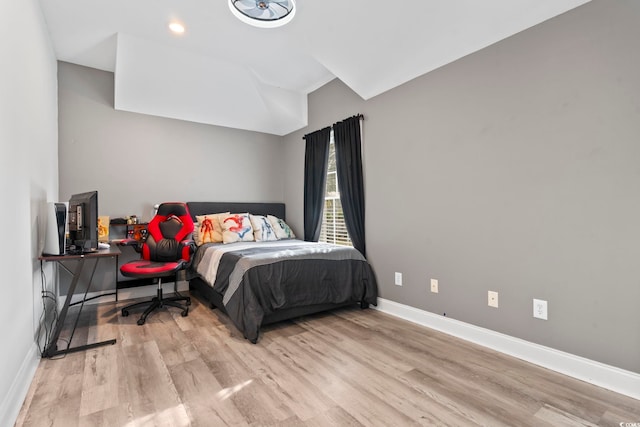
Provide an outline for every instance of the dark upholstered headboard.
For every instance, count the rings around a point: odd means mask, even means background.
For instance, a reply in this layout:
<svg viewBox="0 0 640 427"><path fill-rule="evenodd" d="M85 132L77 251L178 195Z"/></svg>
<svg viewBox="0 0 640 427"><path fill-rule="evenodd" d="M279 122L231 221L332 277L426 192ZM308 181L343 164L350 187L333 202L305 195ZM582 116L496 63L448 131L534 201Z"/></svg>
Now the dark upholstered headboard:
<svg viewBox="0 0 640 427"><path fill-rule="evenodd" d="M187 202L188 207L192 218L196 222L195 216L223 212L242 213L247 212L256 215L273 215L286 221L285 214L286 212L284 203L258 203L236 202Z"/></svg>

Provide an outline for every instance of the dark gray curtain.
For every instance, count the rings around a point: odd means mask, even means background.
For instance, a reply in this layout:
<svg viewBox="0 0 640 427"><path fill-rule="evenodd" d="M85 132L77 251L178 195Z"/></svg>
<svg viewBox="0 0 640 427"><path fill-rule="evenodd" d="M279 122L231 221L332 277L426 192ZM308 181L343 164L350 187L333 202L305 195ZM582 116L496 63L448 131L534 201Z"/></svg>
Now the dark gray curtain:
<svg viewBox="0 0 640 427"><path fill-rule="evenodd" d="M363 173L361 151L360 116L355 116L333 125L336 159L336 168L341 202L347 230L354 246L366 258L365 229L365 213L364 194Z"/></svg>
<svg viewBox="0 0 640 427"><path fill-rule="evenodd" d="M324 204L325 191L331 127L328 127L306 135L305 134L306 145L305 149L304 196L304 241L318 241L320 235L322 222L322 215Z"/></svg>

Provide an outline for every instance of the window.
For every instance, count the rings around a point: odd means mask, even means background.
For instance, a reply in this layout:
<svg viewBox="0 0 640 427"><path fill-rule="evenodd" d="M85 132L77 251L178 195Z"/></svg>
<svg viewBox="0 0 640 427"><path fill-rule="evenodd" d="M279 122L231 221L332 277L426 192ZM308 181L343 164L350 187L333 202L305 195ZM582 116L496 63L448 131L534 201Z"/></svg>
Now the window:
<svg viewBox="0 0 640 427"><path fill-rule="evenodd" d="M321 231L319 241L324 242L347 246L353 246L348 234L342 209L338 187L336 165L335 146L333 136L333 131L331 131L329 154L324 204Z"/></svg>

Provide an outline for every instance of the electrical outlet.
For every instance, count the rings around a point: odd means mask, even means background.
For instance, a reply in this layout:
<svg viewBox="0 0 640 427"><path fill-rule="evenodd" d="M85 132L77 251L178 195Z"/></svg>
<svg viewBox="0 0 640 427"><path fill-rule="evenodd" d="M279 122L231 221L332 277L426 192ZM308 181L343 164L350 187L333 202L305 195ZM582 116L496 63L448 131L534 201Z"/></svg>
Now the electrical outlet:
<svg viewBox="0 0 640 427"><path fill-rule="evenodd" d="M438 287L438 280L436 279L430 279L430 289L432 293L437 293L439 292Z"/></svg>
<svg viewBox="0 0 640 427"><path fill-rule="evenodd" d="M536 318L544 320L548 320L548 310L547 301L545 300L533 299L533 317Z"/></svg>
<svg viewBox="0 0 640 427"><path fill-rule="evenodd" d="M492 307L497 308L499 307L498 298L498 292L492 291L488 291L488 306Z"/></svg>
<svg viewBox="0 0 640 427"><path fill-rule="evenodd" d="M395 272L395 285L400 286L402 286L402 273L398 272Z"/></svg>

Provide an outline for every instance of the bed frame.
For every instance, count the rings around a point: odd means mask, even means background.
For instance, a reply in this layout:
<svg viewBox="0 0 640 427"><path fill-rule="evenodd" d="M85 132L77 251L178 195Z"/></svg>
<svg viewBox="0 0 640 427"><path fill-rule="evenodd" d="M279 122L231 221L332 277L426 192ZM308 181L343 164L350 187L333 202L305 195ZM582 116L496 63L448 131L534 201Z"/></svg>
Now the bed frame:
<svg viewBox="0 0 640 427"><path fill-rule="evenodd" d="M202 215L221 212L248 212L257 215L273 215L286 221L286 211L284 203L250 203L232 202L228 203L222 202L188 202L187 204L194 222L196 221L196 215ZM291 308L280 310L265 316L261 325L265 325L285 320L351 305L355 303L343 303L341 304L323 304ZM189 280L189 286L190 290L195 296L204 301L213 309L218 309L226 314L226 311L222 302L223 296L217 292L202 279L198 277L194 277ZM361 308L366 308L367 304L360 304Z"/></svg>

